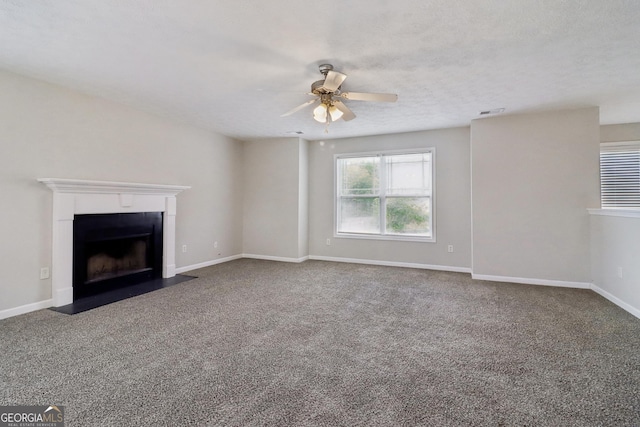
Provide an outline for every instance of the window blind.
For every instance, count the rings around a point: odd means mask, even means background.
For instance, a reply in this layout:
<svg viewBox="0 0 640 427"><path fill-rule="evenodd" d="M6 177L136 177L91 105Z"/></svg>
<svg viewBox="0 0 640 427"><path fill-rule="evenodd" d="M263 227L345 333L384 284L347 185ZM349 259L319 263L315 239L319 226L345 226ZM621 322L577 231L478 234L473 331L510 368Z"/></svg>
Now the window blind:
<svg viewBox="0 0 640 427"><path fill-rule="evenodd" d="M608 143L601 143L600 156L601 203L602 208L640 208L640 141L632 141L628 142Z"/></svg>

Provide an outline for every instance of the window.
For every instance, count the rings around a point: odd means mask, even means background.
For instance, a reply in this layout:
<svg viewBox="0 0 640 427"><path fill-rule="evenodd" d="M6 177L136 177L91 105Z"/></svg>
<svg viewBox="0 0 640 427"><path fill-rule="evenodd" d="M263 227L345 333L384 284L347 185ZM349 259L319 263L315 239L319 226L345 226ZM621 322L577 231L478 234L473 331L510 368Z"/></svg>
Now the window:
<svg viewBox="0 0 640 427"><path fill-rule="evenodd" d="M631 208L635 209L640 208L640 141L629 141L631 142L601 143L600 157L601 202L602 208Z"/></svg>
<svg viewBox="0 0 640 427"><path fill-rule="evenodd" d="M375 153L363 155L342 155L336 157L336 232L338 236L434 241L434 230L433 205L434 149L420 151Z"/></svg>

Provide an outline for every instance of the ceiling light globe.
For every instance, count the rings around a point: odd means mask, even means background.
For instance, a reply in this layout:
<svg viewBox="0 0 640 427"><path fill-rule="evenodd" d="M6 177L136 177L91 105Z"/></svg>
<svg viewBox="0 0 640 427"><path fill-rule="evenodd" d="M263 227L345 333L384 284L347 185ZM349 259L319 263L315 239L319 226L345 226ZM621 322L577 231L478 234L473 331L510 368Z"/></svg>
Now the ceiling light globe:
<svg viewBox="0 0 640 427"><path fill-rule="evenodd" d="M327 120L327 106L323 103L316 107L313 111L313 116L315 120L321 123L325 123Z"/></svg>
<svg viewBox="0 0 640 427"><path fill-rule="evenodd" d="M337 106L332 105L328 110L331 117L331 120L334 121L338 120L343 116L343 112L336 107Z"/></svg>

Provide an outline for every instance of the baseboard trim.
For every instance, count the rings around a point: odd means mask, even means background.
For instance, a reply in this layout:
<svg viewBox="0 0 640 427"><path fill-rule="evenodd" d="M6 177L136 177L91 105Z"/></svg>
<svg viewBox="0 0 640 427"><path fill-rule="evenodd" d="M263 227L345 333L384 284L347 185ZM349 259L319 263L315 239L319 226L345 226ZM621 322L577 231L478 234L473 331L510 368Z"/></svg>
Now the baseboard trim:
<svg viewBox="0 0 640 427"><path fill-rule="evenodd" d="M227 257L195 264L181 267L175 269L176 274L179 274L198 269L207 267L226 262L231 261L242 258L244 256L239 254Z"/></svg>
<svg viewBox="0 0 640 427"><path fill-rule="evenodd" d="M479 280L511 283L535 285L559 287L575 288L580 289L591 289L592 287L591 283L583 282L578 282L564 281L541 279L502 276L472 274L472 278L475 280Z"/></svg>
<svg viewBox="0 0 640 427"><path fill-rule="evenodd" d="M599 287L592 283L591 289L603 297L631 314L640 320L640 309L638 309L625 302L607 291Z"/></svg>
<svg viewBox="0 0 640 427"><path fill-rule="evenodd" d="M295 263L300 263L305 261L309 259L309 256L298 258L281 257L253 254L242 254L243 259L244 258L264 260Z"/></svg>
<svg viewBox="0 0 640 427"><path fill-rule="evenodd" d="M312 255L300 258L291 258L267 256L251 254L241 254L186 266L175 269L177 275L182 273L242 258L247 258L296 263L304 262L308 259L314 260L386 266L412 268L467 273L471 273L473 280L481 280L536 285L586 289L590 289L634 316L640 320L640 309L634 307L605 290L591 283L562 281L526 278L473 274L470 268L460 267L411 263L336 257L331 257ZM55 306L54 299L46 300L0 311L0 320Z"/></svg>
<svg viewBox="0 0 640 427"><path fill-rule="evenodd" d="M39 310L48 308L53 306L53 299L46 300L21 306L7 309L0 311L0 319L4 319Z"/></svg>
<svg viewBox="0 0 640 427"><path fill-rule="evenodd" d="M471 273L471 268L461 267L415 263L388 261L384 261L364 259L322 256L310 255L309 259L314 260L360 264L386 266L409 268L443 271L466 273Z"/></svg>

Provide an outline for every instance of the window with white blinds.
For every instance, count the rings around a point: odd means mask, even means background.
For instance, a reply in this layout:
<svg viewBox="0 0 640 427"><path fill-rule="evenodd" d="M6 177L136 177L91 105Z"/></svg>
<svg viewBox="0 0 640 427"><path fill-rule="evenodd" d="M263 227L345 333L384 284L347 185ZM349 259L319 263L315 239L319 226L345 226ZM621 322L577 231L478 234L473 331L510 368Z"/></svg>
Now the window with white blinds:
<svg viewBox="0 0 640 427"><path fill-rule="evenodd" d="M627 141L629 142L601 143L600 152L601 208L631 208L636 209L640 208L640 141Z"/></svg>

